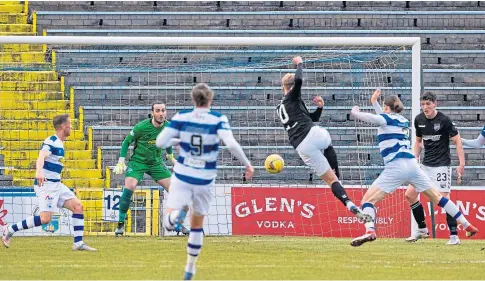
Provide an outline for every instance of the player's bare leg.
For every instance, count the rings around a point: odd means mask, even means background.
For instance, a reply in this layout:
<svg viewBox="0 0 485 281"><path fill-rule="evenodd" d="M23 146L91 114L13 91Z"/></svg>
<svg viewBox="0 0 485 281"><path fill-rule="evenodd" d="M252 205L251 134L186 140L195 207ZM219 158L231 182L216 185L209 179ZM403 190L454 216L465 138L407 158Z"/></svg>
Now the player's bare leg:
<svg viewBox="0 0 485 281"><path fill-rule="evenodd" d="M376 214L374 205L379 201L385 198L387 193L383 191L375 185L372 185L365 194L362 199L362 212L367 215L373 219L371 221L365 222L366 232L364 235L354 238L351 242L351 246L357 247L367 242L371 242L376 240L375 224L374 222L375 218L375 214Z"/></svg>
<svg viewBox="0 0 485 281"><path fill-rule="evenodd" d="M170 182L170 178L167 178L159 180L158 179L157 183L164 188L166 192L169 192Z"/></svg>
<svg viewBox="0 0 485 281"><path fill-rule="evenodd" d="M453 202L447 198L443 196L437 191L433 188L430 188L422 192L432 203L436 204L442 208L451 216L455 218L465 228L466 234L469 237L473 236L478 233L478 229L471 224L459 210L457 206Z"/></svg>
<svg viewBox="0 0 485 281"><path fill-rule="evenodd" d="M424 239L429 237L429 232L426 225L424 209L419 199L418 198L419 194L412 185L409 185L405 193L405 197L409 204L410 204L413 216L419 228L414 232L404 241L411 242L415 242L420 239Z"/></svg>
<svg viewBox="0 0 485 281"><path fill-rule="evenodd" d="M344 188L339 181L333 170L330 167L320 178L329 185L335 197L341 201L348 209L360 219L362 219L365 223L373 219L368 215L363 213L350 199L347 195Z"/></svg>
<svg viewBox="0 0 485 281"><path fill-rule="evenodd" d="M169 192L170 182L170 178L167 178L159 180L156 182L165 189L165 191ZM181 230L177 231L177 234L181 233L185 235L187 235L189 234L189 230L182 225L181 226Z"/></svg>
<svg viewBox="0 0 485 281"><path fill-rule="evenodd" d="M118 223L117 228L115 231L116 236L124 234L124 230L126 217L131 201L132 196L136 189L137 183L138 185L138 181L136 178L130 177L126 177L125 180L125 188L121 197L119 207L119 219Z"/></svg>

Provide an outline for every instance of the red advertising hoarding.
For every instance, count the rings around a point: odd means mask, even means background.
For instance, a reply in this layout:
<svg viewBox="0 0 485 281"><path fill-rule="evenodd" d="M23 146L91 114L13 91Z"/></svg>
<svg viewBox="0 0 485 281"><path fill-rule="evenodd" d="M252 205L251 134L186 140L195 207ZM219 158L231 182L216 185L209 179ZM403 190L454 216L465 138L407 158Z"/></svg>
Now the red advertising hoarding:
<svg viewBox="0 0 485 281"><path fill-rule="evenodd" d="M365 230L364 225L337 200L333 195L330 188L252 187L233 187L231 191L232 211L232 234L237 235L284 235L334 237L354 237L363 234ZM384 200L376 205L377 216L376 223L377 232L380 237L392 237L401 238L408 237L410 233L410 208L404 197L405 189L398 189ZM479 228L484 230L476 238L485 238L485 196L480 195L484 191L468 190L453 191L452 199L456 198L461 211ZM359 205L361 199L366 189L356 188L346 188L348 195ZM446 215L437 215L437 228L443 228L442 224L446 224ZM448 230L438 230L440 237L447 237ZM436 212L441 212L440 207Z"/></svg>
<svg viewBox="0 0 485 281"><path fill-rule="evenodd" d="M480 232L472 238L481 239L485 239L485 190L481 190L452 190L451 195L451 199L458 207L461 212L466 216L469 221L478 228ZM450 234L446 219L446 213L439 207L435 206L434 205L436 238L448 238ZM429 202L423 200L423 206L425 209L427 225L431 227L431 215L429 206L430 206ZM462 226L458 224L459 234L460 237L465 237L464 230Z"/></svg>

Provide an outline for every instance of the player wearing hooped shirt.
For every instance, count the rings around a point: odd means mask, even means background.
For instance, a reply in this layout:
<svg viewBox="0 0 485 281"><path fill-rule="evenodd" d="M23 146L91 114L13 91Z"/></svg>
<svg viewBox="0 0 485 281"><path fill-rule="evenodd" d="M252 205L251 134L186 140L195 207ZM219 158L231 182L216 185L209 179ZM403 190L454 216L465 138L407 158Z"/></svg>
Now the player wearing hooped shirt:
<svg viewBox="0 0 485 281"><path fill-rule="evenodd" d="M422 192L429 200L442 208L449 214L462 224L467 232L467 236L472 236L479 231L472 225L471 225L453 202L442 195L435 189L435 185L420 167L411 150L409 136L409 121L400 114L404 108L400 99L396 96L387 96L384 100L382 113L377 115L373 114L360 112L357 106L352 109L351 114L356 118L365 122L371 123L379 126L378 131L378 137L380 152L383 158L385 167L382 172L365 194L361 202L363 212L375 219L375 210L374 205L399 187L405 184L412 184L417 192ZM365 222L366 230L365 234L352 240L351 246L359 246L367 242L377 240L374 221Z"/></svg>
<svg viewBox="0 0 485 281"><path fill-rule="evenodd" d="M463 144L473 148L482 148L485 144L485 124L484 126L482 129L482 130L477 138L473 140L464 139L462 138L461 140Z"/></svg>
<svg viewBox="0 0 485 281"><path fill-rule="evenodd" d="M208 213L212 196L211 191L214 187L217 170L217 162L220 139L224 142L227 147L243 164L246 168L245 176L248 180L252 177L254 170L241 147L234 138L226 116L210 110L214 94L208 85L202 83L196 85L191 92L191 97L195 108L192 110L182 111L176 114L172 119L169 126L163 130L156 140L156 145L162 148L178 145L180 147L177 162L174 167L170 185L170 192L168 196L167 211L164 220L165 227L169 230L179 231L191 205L190 230L187 249L187 260L185 271L184 280L191 280L196 271L195 265L202 246L203 238L203 222Z"/></svg>
<svg viewBox="0 0 485 281"><path fill-rule="evenodd" d="M50 222L52 218L52 213L58 213L60 208L66 208L73 212L72 219L74 234L74 243L72 247L73 251L83 250L88 251L96 251L96 249L88 246L83 242L84 222L83 205L71 190L61 183L61 173L63 169L63 165L61 161L64 157L65 153L63 143L70 134L71 128L71 122L68 114L54 116L53 123L56 134L45 139L41 147L38 158L36 162L36 173L34 187L39 203L40 216L32 216L22 221L4 228L2 236L2 240L5 247L9 248L11 236L18 231L36 227Z"/></svg>

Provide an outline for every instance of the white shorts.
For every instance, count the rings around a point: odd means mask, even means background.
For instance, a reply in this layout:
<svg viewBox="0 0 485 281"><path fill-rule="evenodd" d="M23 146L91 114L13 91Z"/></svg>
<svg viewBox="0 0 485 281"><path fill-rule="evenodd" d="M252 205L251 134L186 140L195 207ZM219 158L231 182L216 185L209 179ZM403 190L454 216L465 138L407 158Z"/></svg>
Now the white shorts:
<svg viewBox="0 0 485 281"><path fill-rule="evenodd" d="M39 208L40 212L49 212L58 213L60 208L62 208L65 202L65 201L76 198L75 194L68 188L60 182L53 182L47 181L41 186L34 185L34 187L39 203Z"/></svg>
<svg viewBox="0 0 485 281"><path fill-rule="evenodd" d="M374 182L373 185L377 186L381 190L387 193L391 193L399 187L402 186L406 186L411 183L415 188L417 192L422 192L434 187L434 183L430 179L419 166L415 158L400 158L387 163L383 171Z"/></svg>
<svg viewBox="0 0 485 281"><path fill-rule="evenodd" d="M431 167L423 165L421 165L421 169L424 171L434 184L436 188L437 191L441 192L445 192L449 193L451 190L451 179L452 171L451 167L447 166L435 167Z"/></svg>
<svg viewBox="0 0 485 281"><path fill-rule="evenodd" d="M319 126L313 126L307 135L304 139L298 146L296 150L305 164L311 168L315 173L319 177L323 175L330 167L329 163L323 154L321 150L327 149L331 144L331 137L327 130Z"/></svg>
<svg viewBox="0 0 485 281"><path fill-rule="evenodd" d="M211 201L213 196L212 191L215 185L215 180L211 184L205 185L194 185L180 180L174 175L172 175L171 180L168 196L167 203L167 208L179 210L186 206L190 206L193 214L200 216L204 216L208 215Z"/></svg>

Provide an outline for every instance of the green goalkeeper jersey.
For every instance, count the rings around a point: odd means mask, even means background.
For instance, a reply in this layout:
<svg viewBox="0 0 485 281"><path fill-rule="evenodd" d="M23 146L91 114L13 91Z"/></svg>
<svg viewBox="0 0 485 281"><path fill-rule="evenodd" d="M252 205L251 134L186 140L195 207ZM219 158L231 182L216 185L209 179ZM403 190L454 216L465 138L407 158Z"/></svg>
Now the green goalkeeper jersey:
<svg viewBox="0 0 485 281"><path fill-rule="evenodd" d="M123 142L120 154L120 157L126 157L128 149L131 143L134 143L134 151L129 161L134 161L148 165L154 165L163 163L162 154L162 150L156 146L156 138L169 122L165 121L161 126L157 128L152 124L151 119L147 119L138 123L127 136ZM172 148L170 147L165 150L168 155L172 154Z"/></svg>

